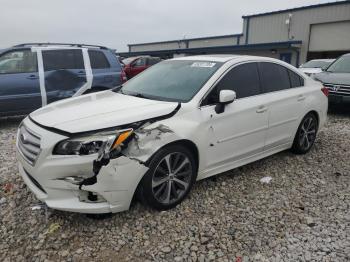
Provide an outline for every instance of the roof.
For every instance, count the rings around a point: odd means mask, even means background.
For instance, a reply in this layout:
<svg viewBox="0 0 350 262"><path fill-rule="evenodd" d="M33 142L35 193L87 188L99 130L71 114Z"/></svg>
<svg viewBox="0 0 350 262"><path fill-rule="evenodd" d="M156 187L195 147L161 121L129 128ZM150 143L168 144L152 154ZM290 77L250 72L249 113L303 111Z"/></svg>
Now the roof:
<svg viewBox="0 0 350 262"><path fill-rule="evenodd" d="M53 47L51 46L58 47L56 46L65 47L77 47L81 48L82 47L93 48L108 49L107 47L103 46L95 45L83 44L65 43L51 43L47 42L49 43L26 43L13 46L14 47L31 47L35 46L42 47Z"/></svg>
<svg viewBox="0 0 350 262"><path fill-rule="evenodd" d="M128 46L136 46L152 44L157 44L170 43L182 41L189 41L200 40L215 39L219 38L234 37L242 36L243 34L241 33L239 34L230 34L226 35L210 36L206 37L190 38L183 39L171 40L164 41L150 42L141 43L133 44L128 44Z"/></svg>
<svg viewBox="0 0 350 262"><path fill-rule="evenodd" d="M175 58L171 60L190 60L205 61L222 62L226 62L230 60L240 58L246 56L238 55L229 55L231 54L225 55L216 54L212 55L202 55L190 56Z"/></svg>
<svg viewBox="0 0 350 262"><path fill-rule="evenodd" d="M337 5L346 4L350 4L350 0L346 0L344 1L339 1L326 3L320 4L311 5L307 6L303 6L294 8L281 10L269 12L256 14L242 16L242 18L249 18L253 17L264 16L282 13L295 11L299 11L303 10L316 8L321 7L325 7Z"/></svg>

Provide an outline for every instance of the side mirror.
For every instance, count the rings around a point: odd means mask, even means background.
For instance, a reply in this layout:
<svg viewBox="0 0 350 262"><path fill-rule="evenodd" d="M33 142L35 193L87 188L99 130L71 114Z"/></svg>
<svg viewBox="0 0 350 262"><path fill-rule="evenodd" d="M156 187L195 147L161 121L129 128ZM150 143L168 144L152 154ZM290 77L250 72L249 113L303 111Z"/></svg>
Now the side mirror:
<svg viewBox="0 0 350 262"><path fill-rule="evenodd" d="M236 92L232 90L221 90L219 94L219 103L216 105L215 110L217 114L223 113L226 105L232 103L236 98Z"/></svg>

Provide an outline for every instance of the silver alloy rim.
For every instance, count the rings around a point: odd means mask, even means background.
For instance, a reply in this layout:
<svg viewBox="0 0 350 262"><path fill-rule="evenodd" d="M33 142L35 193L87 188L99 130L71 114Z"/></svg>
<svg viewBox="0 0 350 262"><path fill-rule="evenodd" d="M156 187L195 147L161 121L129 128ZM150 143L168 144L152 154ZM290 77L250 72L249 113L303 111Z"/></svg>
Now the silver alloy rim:
<svg viewBox="0 0 350 262"><path fill-rule="evenodd" d="M309 117L305 119L301 127L300 138L299 140L300 146L303 150L307 150L313 145L316 135L316 122L313 117Z"/></svg>
<svg viewBox="0 0 350 262"><path fill-rule="evenodd" d="M167 155L163 158L161 160L156 167L152 177L152 189L153 195L158 202L165 204L170 204L175 202L180 199L184 195L188 188L191 181L192 173L192 167L191 162L188 157L184 154L179 152L174 152Z"/></svg>

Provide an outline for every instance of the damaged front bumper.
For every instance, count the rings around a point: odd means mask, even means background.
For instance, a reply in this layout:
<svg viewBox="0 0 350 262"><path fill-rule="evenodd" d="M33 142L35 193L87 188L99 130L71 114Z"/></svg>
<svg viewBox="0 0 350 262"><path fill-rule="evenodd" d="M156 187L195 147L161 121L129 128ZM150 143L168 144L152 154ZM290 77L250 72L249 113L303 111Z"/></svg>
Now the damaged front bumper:
<svg viewBox="0 0 350 262"><path fill-rule="evenodd" d="M127 157L122 155L114 159L110 159L109 163L101 168L96 178L97 182L91 185L79 185L79 181L81 181L94 176L93 169L93 163L97 156L96 154L84 156L66 156L52 155L52 150L57 143L67 137L51 132L36 125L27 118L24 121L24 125L34 133L40 135L41 152L36 160L34 165L28 162L18 146L18 139L17 142L17 154L19 162L19 171L28 187L36 196L40 200L46 203L48 207L55 209L74 212L85 213L100 213L119 212L128 210L138 184L148 168L139 161Z"/></svg>

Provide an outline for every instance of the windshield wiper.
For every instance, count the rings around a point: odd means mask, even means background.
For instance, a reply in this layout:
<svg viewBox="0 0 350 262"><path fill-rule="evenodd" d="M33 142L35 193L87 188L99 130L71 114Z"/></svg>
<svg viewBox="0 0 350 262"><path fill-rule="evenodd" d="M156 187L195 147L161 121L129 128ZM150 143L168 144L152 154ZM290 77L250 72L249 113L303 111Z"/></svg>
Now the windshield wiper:
<svg viewBox="0 0 350 262"><path fill-rule="evenodd" d="M115 92L119 92L123 93L122 90L123 85L118 85L120 86L117 86L111 89L111 91Z"/></svg>
<svg viewBox="0 0 350 262"><path fill-rule="evenodd" d="M137 97L147 99L151 99L149 97L144 95L145 94L137 93L131 93L133 94L128 94L128 95Z"/></svg>

